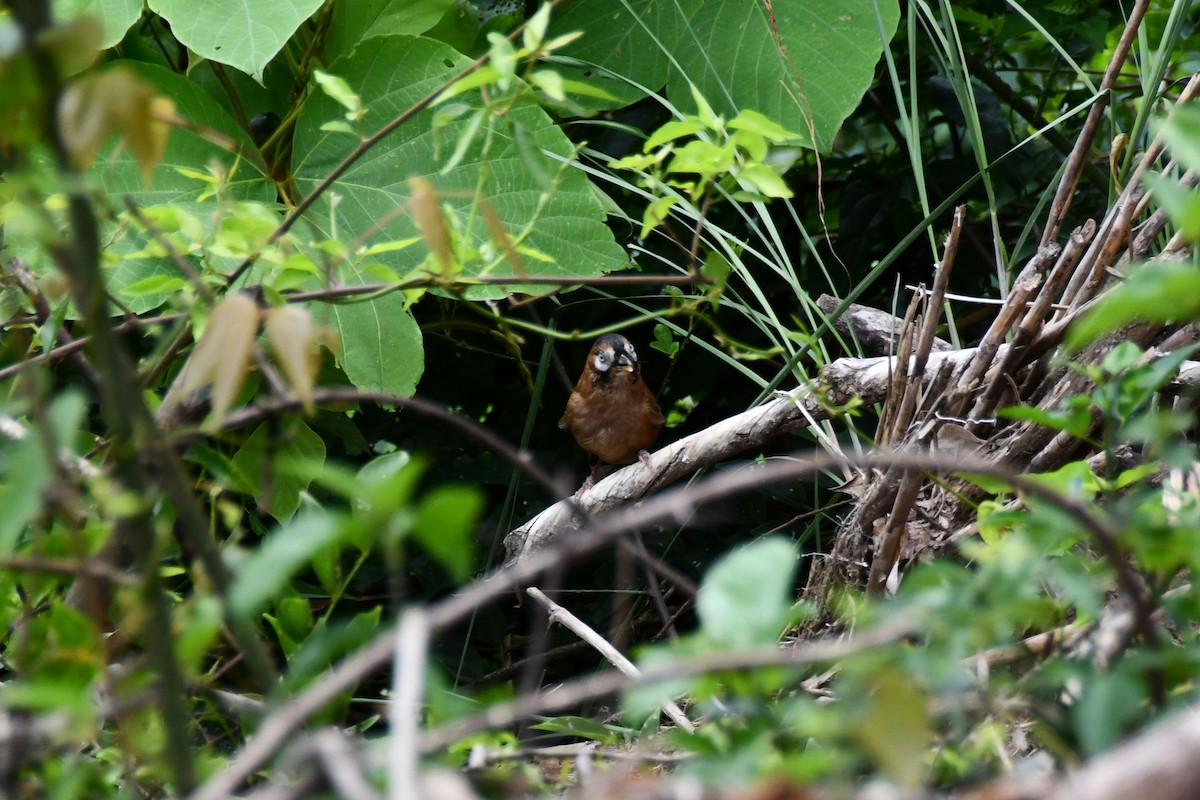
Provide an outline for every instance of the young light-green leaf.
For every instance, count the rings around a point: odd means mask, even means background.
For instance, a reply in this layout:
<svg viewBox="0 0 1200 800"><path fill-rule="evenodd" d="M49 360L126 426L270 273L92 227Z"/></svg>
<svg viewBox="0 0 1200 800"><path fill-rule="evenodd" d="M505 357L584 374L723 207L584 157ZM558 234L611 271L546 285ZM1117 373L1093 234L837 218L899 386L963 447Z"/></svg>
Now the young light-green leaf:
<svg viewBox="0 0 1200 800"><path fill-rule="evenodd" d="M798 555L792 543L776 535L739 548L719 559L706 574L696 601L702 631L710 640L734 649L774 645L789 621L789 612L795 601L793 585Z"/></svg>

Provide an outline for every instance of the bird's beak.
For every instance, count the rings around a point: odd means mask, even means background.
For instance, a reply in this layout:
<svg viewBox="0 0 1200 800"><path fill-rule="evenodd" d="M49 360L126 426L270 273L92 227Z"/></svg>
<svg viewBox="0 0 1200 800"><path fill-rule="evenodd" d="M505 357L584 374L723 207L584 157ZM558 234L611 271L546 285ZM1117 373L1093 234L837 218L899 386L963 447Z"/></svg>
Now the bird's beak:
<svg viewBox="0 0 1200 800"><path fill-rule="evenodd" d="M623 353L616 358L616 365L619 370L627 372L633 372L636 370L636 366L632 359L627 354Z"/></svg>

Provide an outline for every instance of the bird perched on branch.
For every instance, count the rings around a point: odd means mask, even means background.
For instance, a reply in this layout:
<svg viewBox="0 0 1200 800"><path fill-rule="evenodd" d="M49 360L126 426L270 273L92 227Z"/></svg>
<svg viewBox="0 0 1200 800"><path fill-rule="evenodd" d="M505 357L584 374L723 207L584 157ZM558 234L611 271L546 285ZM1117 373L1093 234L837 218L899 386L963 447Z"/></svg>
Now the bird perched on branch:
<svg viewBox="0 0 1200 800"><path fill-rule="evenodd" d="M559 422L559 429L570 430L580 446L603 461L613 465L629 464L637 458L649 465L649 456L646 450L655 440L664 420L655 398L643 380L636 352L632 344L621 334L605 334L593 343L582 373L569 399L565 412ZM597 477L598 464L589 476L583 488L589 488Z"/></svg>

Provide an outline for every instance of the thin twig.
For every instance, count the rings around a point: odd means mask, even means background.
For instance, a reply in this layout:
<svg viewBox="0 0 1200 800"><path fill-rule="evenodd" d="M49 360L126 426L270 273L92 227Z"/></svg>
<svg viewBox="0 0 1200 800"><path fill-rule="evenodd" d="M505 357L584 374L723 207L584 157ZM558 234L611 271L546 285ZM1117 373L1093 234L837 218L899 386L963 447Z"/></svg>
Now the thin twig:
<svg viewBox="0 0 1200 800"><path fill-rule="evenodd" d="M552 600L536 587L527 587L526 593L545 606L552 621L556 621L565 626L599 653L623 674L633 679L642 674L634 664L594 630L568 610ZM669 700L663 703L662 710L679 728L689 733L694 732L695 727L679 707L673 702Z"/></svg>

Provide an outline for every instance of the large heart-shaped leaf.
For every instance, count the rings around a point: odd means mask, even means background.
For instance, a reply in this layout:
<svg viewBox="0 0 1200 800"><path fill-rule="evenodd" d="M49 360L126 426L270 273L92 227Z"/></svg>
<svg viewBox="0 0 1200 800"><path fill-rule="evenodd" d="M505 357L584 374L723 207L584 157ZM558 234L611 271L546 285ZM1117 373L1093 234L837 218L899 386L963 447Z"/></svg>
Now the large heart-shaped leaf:
<svg viewBox="0 0 1200 800"><path fill-rule="evenodd" d="M400 34L421 34L433 27L453 6L453 0L355 0L354 4L342 3L334 4L329 31L325 38L323 51L327 59L347 54L361 41L370 37Z"/></svg>
<svg viewBox="0 0 1200 800"><path fill-rule="evenodd" d="M266 65L279 51L301 24L321 6L323 0L275 0L255 3L244 0L149 0L150 8L170 23L172 32L179 41L201 56L242 70L260 82Z"/></svg>
<svg viewBox="0 0 1200 800"><path fill-rule="evenodd" d="M582 0L568 5L553 21L554 32L581 30L586 34L562 51L655 92L667 83L670 102L686 111L694 108L688 83L693 83L714 109L731 117L744 108L755 110L814 141L820 150L827 149L845 118L854 110L870 83L885 44L894 33L900 14L895 0L813 0L766 3L756 0L679 0L669 3L641 0L614 3L607 0ZM613 81L603 84L625 104L631 97Z"/></svg>
<svg viewBox="0 0 1200 800"><path fill-rule="evenodd" d="M336 330L339 337L338 362L351 382L360 389L411 396L423 371L424 359L421 333L418 325L405 306L405 298L400 293L392 293L370 301L315 307L314 316L321 324Z"/></svg>
<svg viewBox="0 0 1200 800"><path fill-rule="evenodd" d="M573 146L541 108L520 103L495 117L481 118L473 128L470 114L434 129L434 110L421 111L355 163L313 207L307 222L328 236L359 240L368 245L417 239L421 236L411 214L414 179L435 191L461 245L458 251L477 255L463 259L466 276L512 275L517 272L486 220L490 211L521 258L526 275L589 276L628 267L630 262L603 222L604 209L584 174L568 165ZM366 112L361 123L368 132L393 119L469 63L465 56L437 41L411 36L372 37L329 68L359 95ZM316 88L297 121L294 146L296 188L309 193L359 142L345 131L321 129L327 123L344 123L345 108ZM429 251L418 245L377 253L373 258L403 276L425 263ZM533 290L515 281L512 286L472 286L464 293L468 300L501 297L509 291ZM368 278L351 267L341 278L347 282ZM444 169L468 134L474 133L448 168Z"/></svg>

